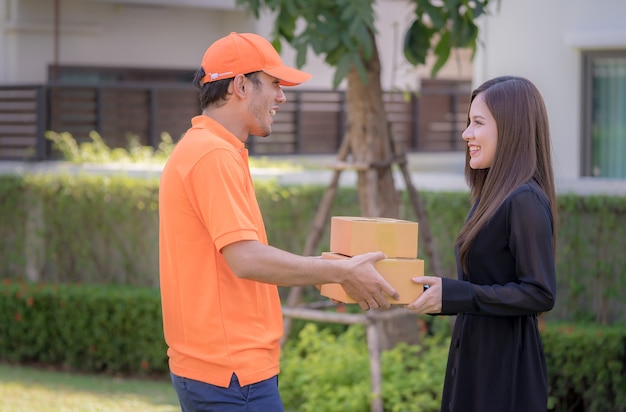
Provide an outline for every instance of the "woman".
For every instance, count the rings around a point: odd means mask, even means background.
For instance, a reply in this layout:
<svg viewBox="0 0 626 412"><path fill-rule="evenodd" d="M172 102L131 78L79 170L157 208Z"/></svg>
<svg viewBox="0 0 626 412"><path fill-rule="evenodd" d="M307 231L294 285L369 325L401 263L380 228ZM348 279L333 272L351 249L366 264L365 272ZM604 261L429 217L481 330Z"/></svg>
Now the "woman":
<svg viewBox="0 0 626 412"><path fill-rule="evenodd" d="M547 370L537 319L538 314L553 309L556 294L555 257L557 208L552 166L548 119L543 99L534 85L526 79L507 76L487 81L472 93L467 126L461 137L467 142L465 175L471 191L473 206L455 244L458 280L434 277L417 277L414 282L429 286L424 294L407 307L417 313L457 315L453 331L443 392L441 411L521 411L546 411L548 394Z"/></svg>

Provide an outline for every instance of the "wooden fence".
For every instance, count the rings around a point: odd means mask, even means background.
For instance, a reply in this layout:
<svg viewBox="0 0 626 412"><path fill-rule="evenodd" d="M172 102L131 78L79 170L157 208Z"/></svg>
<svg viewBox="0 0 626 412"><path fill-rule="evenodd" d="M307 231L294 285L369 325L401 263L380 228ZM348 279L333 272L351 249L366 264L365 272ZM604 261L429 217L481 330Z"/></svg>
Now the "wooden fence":
<svg viewBox="0 0 626 412"><path fill-rule="evenodd" d="M54 84L15 86L0 86L0 160L45 160L58 158L60 154L52 152L50 143L44 138L45 131L68 132L79 142L88 141L90 131L97 131L109 147L127 147L128 136L135 135L142 144L156 146L164 132L169 133L176 141L188 129L191 118L200 112L197 91L191 87L167 83L147 85L143 83L121 83L117 84L85 85ZM426 152L463 150L464 146L460 136L465 124L470 92L469 82L424 81L419 95L409 95L397 92L386 92L383 96L394 140L407 150ZM252 155L303 154L328 154L337 152L345 126L346 103L344 91L321 91L284 89L288 102L282 105L275 119L272 136L265 138L250 137L248 146Z"/></svg>
<svg viewBox="0 0 626 412"><path fill-rule="evenodd" d="M46 154L46 145L43 137L47 121L47 112L44 108L46 104L45 98L46 90L44 86L25 86L0 87L0 159L37 159L44 158Z"/></svg>

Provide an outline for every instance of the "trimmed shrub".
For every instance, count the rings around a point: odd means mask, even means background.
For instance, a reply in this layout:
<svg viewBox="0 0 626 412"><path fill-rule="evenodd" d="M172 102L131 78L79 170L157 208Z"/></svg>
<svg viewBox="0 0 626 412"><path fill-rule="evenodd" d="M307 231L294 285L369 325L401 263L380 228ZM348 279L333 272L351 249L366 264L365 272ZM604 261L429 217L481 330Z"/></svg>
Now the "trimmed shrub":
<svg viewBox="0 0 626 412"><path fill-rule="evenodd" d="M167 371L166 345L163 340L160 297L157 289L144 287L58 284L50 285L4 280L0 292L0 359L21 363L39 363L64 367L72 370L129 375L148 375Z"/></svg>
<svg viewBox="0 0 626 412"><path fill-rule="evenodd" d="M618 325L607 327L591 324L548 324L542 334L546 355L549 377L551 412L581 411L600 412L606 411L621 412L626 411L626 325Z"/></svg>

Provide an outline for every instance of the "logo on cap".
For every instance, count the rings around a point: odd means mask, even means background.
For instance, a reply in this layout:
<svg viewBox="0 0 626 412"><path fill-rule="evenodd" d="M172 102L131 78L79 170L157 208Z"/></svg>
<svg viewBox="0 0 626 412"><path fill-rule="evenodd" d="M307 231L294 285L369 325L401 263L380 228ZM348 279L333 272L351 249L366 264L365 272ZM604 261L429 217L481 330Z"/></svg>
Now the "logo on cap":
<svg viewBox="0 0 626 412"><path fill-rule="evenodd" d="M230 75L231 75L234 73L232 71L221 73L209 73L210 81L214 81L223 76Z"/></svg>

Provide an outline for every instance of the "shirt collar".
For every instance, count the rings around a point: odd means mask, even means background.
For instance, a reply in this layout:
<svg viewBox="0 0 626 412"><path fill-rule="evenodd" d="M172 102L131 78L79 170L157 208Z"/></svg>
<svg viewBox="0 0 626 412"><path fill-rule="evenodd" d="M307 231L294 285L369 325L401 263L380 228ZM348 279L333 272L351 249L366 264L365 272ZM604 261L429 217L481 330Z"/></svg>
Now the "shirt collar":
<svg viewBox="0 0 626 412"><path fill-rule="evenodd" d="M222 125L218 122L210 117L203 115L199 115L192 118L191 122L193 128L207 129L211 131L218 137L230 143L236 150L240 152L245 149L244 143L240 140Z"/></svg>

